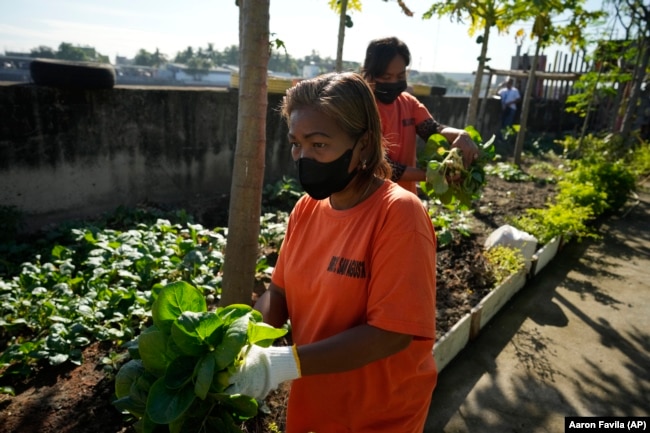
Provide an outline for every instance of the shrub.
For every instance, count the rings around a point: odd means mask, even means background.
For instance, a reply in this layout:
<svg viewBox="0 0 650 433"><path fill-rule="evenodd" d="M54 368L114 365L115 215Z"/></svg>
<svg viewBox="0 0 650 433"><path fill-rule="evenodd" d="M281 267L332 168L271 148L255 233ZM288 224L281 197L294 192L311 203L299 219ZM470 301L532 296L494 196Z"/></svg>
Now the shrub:
<svg viewBox="0 0 650 433"><path fill-rule="evenodd" d="M564 182L564 188L560 188L559 194L563 200L572 197L577 204L582 204L577 200L587 200L585 196L580 194L575 185L593 185L595 191L590 197L595 201L591 204L583 203L591 206L596 217L607 212L613 212L621 208L625 203L631 191L635 191L635 177L622 160L612 162L598 156L593 156L572 163L573 169L567 175ZM598 199L599 195L603 200ZM574 196L572 193L579 194Z"/></svg>
<svg viewBox="0 0 650 433"><path fill-rule="evenodd" d="M593 212L590 207L582 206L568 206L563 203L555 203L544 209L527 209L525 214L521 216L512 218L510 224L517 228L535 236L538 240L540 244L546 244L554 238L563 235L576 238L580 240L585 237L596 237L595 232L587 225L589 221L593 219Z"/></svg>
<svg viewBox="0 0 650 433"><path fill-rule="evenodd" d="M525 259L521 250L517 248L512 248L505 245L496 245L485 251L484 254L491 270L494 275L496 281L495 286L497 286L507 279L510 276L518 272L525 267Z"/></svg>

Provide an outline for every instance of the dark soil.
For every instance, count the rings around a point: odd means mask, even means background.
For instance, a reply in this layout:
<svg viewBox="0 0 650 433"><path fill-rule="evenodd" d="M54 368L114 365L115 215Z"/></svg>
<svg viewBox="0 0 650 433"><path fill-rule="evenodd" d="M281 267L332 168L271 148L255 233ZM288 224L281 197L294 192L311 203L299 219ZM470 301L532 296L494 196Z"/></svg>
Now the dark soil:
<svg viewBox="0 0 650 433"><path fill-rule="evenodd" d="M105 433L132 432L129 421L111 405L114 387L112 376L103 369L101 359L112 352L121 352L119 348L106 344L95 343L86 348L82 365L65 364L57 367L45 366L34 376L28 380L13 384L16 390L16 396L0 395L0 431L6 433ZM472 236L459 239L449 246L438 251L437 294L437 318L438 338L442 335L488 293L494 282L482 258L483 244L490 232L507 222L508 217L522 213L523 209L544 207L548 197L554 193L555 188L553 184L541 182L507 182L499 178L491 176L476 209ZM243 429L249 432L268 432L268 422L275 422L282 432L287 391L285 387L270 395L267 401L269 414L259 416L247 422Z"/></svg>

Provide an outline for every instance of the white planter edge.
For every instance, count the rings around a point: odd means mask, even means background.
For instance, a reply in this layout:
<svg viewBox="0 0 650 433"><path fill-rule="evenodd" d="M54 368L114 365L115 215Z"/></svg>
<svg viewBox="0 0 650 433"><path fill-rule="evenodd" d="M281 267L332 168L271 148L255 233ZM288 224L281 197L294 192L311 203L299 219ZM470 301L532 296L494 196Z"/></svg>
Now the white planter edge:
<svg viewBox="0 0 650 433"><path fill-rule="evenodd" d="M436 342L433 349L433 353L436 363L438 372L442 371L447 364L466 346L470 339L471 314L467 313L446 333Z"/></svg>
<svg viewBox="0 0 650 433"><path fill-rule="evenodd" d="M472 332L470 337L474 338L478 333L511 298L517 292L526 285L527 274L526 269L523 268L519 271L509 276L506 280L496 287L477 304L472 310Z"/></svg>
<svg viewBox="0 0 650 433"><path fill-rule="evenodd" d="M533 265L530 272L531 276L535 276L554 258L558 251L561 242L562 236L557 236L552 239L540 249L537 251L533 257Z"/></svg>

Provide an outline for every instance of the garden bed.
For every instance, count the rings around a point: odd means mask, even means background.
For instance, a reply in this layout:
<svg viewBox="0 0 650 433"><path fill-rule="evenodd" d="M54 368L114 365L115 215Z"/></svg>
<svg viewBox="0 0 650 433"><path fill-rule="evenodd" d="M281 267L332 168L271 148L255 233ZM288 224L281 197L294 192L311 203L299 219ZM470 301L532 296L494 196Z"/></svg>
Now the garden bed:
<svg viewBox="0 0 650 433"><path fill-rule="evenodd" d="M107 343L93 343L85 349L83 355L84 362L78 367L68 363L57 367L43 366L32 379L12 383L16 390L16 396L0 395L0 430L12 433L37 431L41 433L112 433L128 431L128 424L119 412L112 406L110 401L113 390L113 382L110 375L105 375L103 362L113 353L112 359L119 361L115 354L123 351ZM484 241L493 230L506 223L508 217L520 214L527 208L542 208L546 203L546 199L554 193L554 184L539 182L509 182L491 175L489 182L477 207L472 222L471 236L457 238L449 245L438 250L437 275L437 338L440 343L450 345L452 338L446 335L452 328L471 330L473 322L477 321L475 308L487 297L494 285L494 279L489 270L482 253ZM276 417L281 423L281 408L286 397L285 391L271 395L268 404L273 409L267 417ZM467 342L469 336L453 343L452 352L438 355L447 358L438 361L443 368ZM262 422L253 420L247 423L248 430L262 432ZM487 307L480 307L485 321ZM504 304L509 295L500 298ZM489 314L497 313L493 309Z"/></svg>

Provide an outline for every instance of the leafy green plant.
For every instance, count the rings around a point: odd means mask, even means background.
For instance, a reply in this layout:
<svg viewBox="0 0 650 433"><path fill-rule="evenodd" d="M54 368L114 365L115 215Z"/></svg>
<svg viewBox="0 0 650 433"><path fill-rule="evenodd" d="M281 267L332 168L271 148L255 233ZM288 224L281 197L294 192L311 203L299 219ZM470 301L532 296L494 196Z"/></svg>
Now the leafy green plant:
<svg viewBox="0 0 650 433"><path fill-rule="evenodd" d="M558 200L566 200L572 197L574 202L591 206L595 216L608 212L613 212L621 208L625 203L631 191L635 191L636 183L634 175L622 160L609 161L600 156L586 157L572 162L572 168L561 182ZM593 203L589 203L586 197L573 193L578 185L592 185L594 190Z"/></svg>
<svg viewBox="0 0 650 433"><path fill-rule="evenodd" d="M589 182L574 182L568 179L565 179L558 182L559 191L555 198L556 202L570 207L576 205L583 207L590 207L594 215L599 215L603 213L607 207L607 195L604 191L599 191L593 183Z"/></svg>
<svg viewBox="0 0 650 433"><path fill-rule="evenodd" d="M642 141L637 147L629 151L625 158L625 160L632 173L637 177L646 177L650 175L650 142Z"/></svg>
<svg viewBox="0 0 650 433"><path fill-rule="evenodd" d="M497 286L505 281L510 276L522 270L525 266L525 259L523 254L520 249L514 248L504 245L495 245L484 252L485 257L494 276L496 281L495 287Z"/></svg>
<svg viewBox="0 0 650 433"><path fill-rule="evenodd" d="M262 201L265 208L270 209L272 208L288 210L292 209L298 200L304 193L297 179L289 176L283 176L282 179L272 184L265 185L262 192Z"/></svg>
<svg viewBox="0 0 650 433"><path fill-rule="evenodd" d="M594 230L587 225L593 219L594 215L592 209L587 206L568 206L563 203L555 203L543 209L527 209L523 215L513 217L508 221L511 225L536 237L541 245L546 244L556 237L564 235L570 237L575 238L579 240L586 237L596 237Z"/></svg>
<svg viewBox="0 0 650 433"><path fill-rule="evenodd" d="M286 230L286 226L289 215L287 212L279 211L275 213L265 213L260 220L260 226L259 243L263 246L272 246L279 247L284 237Z"/></svg>
<svg viewBox="0 0 650 433"><path fill-rule="evenodd" d="M424 147L418 154L418 165L427 168L426 181L420 183L420 188L428 197L439 200L442 204L466 209L470 207L472 202L480 197L480 192L486 182L486 173L484 168L487 163L493 161L495 157L494 136L487 142L483 144L479 132L469 126L465 128L479 148L479 156L466 171L464 167L460 150L456 148L448 149L449 145L444 136L437 134L431 135Z"/></svg>
<svg viewBox="0 0 650 433"><path fill-rule="evenodd" d="M145 329L129 348L132 359L122 366L116 376L114 406L138 418L136 429L142 433L153 433L159 425L168 425L168 432L241 432L238 424L256 415L258 407L256 399L242 395L231 395L225 392L229 384L230 373L242 361L241 352L245 346L255 344L266 348L288 331L263 324L261 314L249 306L236 304L208 311L202 291L180 280L160 288L151 309L153 325Z"/></svg>
<svg viewBox="0 0 650 433"><path fill-rule="evenodd" d="M80 364L82 348L94 341L122 341L131 339L149 319L147 308L152 302L152 288L171 281L184 280L200 288L208 299L215 299L219 294L221 282L218 274L223 262L224 237L220 230L209 230L194 224L172 224L166 220L157 220L153 225L139 224L137 228L124 231L97 228L93 226L70 230L68 245L54 244L46 261L39 255L21 265L19 273L7 279L0 279L0 339L3 343L0 354L0 379L5 375L29 376L42 360L56 366L66 361Z"/></svg>
<svg viewBox="0 0 650 433"><path fill-rule="evenodd" d="M565 155L581 153L580 159L567 160L567 170L562 173L558 172L558 192L547 209L528 209L524 215L512 219L511 224L537 237L542 245L557 236L563 235L580 239L584 237L596 237L595 229L591 225L598 216L620 209L625 203L629 195L636 187L636 180L633 173L623 160L617 157L616 148L621 146L616 137L610 136L602 138L588 134L583 141L581 150L579 141L572 137L566 137L561 142L565 147Z"/></svg>
<svg viewBox="0 0 650 433"><path fill-rule="evenodd" d="M485 165L485 170L486 174L493 175L505 180L509 182L524 182L532 180L531 176L522 171L518 166L512 163L502 162L498 162L494 165L490 164Z"/></svg>
<svg viewBox="0 0 650 433"><path fill-rule="evenodd" d="M468 237L471 233L471 227L469 223L469 218L471 211L456 209L447 209L443 207L430 207L429 213L436 232L437 244L439 249L451 244L457 234Z"/></svg>

